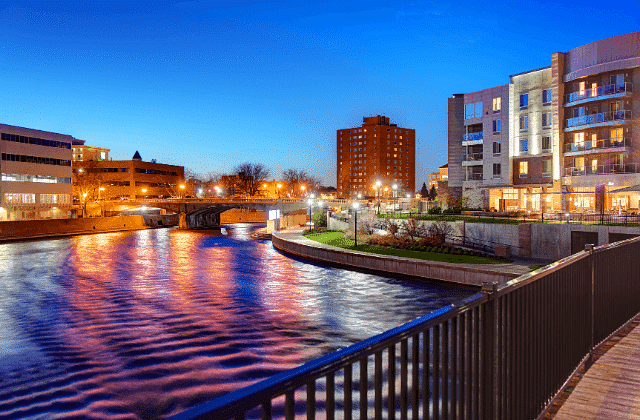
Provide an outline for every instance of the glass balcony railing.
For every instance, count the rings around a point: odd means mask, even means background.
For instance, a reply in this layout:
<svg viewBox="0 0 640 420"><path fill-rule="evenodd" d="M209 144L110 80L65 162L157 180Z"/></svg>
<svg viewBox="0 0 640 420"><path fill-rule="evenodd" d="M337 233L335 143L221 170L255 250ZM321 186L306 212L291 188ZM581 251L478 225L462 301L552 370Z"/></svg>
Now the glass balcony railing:
<svg viewBox="0 0 640 420"><path fill-rule="evenodd" d="M624 83L607 85L598 87L595 89L587 89L582 91L570 93L566 95L566 104L591 98L596 98L602 96L606 96L619 93L628 92L632 92L633 84L628 82Z"/></svg>
<svg viewBox="0 0 640 420"><path fill-rule="evenodd" d="M566 127L568 128L612 121L619 121L623 122L624 120L632 118L631 110L621 110L619 111L605 112L581 116L572 118L568 118L566 121Z"/></svg>
<svg viewBox="0 0 640 420"><path fill-rule="evenodd" d="M472 153L470 154L466 154L464 160L467 161L482 161L483 159L483 153Z"/></svg>
<svg viewBox="0 0 640 420"><path fill-rule="evenodd" d="M475 140L482 140L483 138L483 132L476 132L474 133L469 133L464 135L463 138L464 141Z"/></svg>
<svg viewBox="0 0 640 420"><path fill-rule="evenodd" d="M592 151L598 151L602 149L617 148L623 147L630 146L631 142L631 138L625 137L624 138L602 139L585 141L580 143L565 143L565 153L571 152Z"/></svg>
<svg viewBox="0 0 640 420"><path fill-rule="evenodd" d="M483 180L483 174L481 173L468 173L467 176L467 180L470 181L474 181Z"/></svg>
<svg viewBox="0 0 640 420"><path fill-rule="evenodd" d="M565 167L565 176L576 176L597 175L628 174L637 173L637 163L628 163L626 164L620 164L600 165L596 167L591 166L583 167Z"/></svg>

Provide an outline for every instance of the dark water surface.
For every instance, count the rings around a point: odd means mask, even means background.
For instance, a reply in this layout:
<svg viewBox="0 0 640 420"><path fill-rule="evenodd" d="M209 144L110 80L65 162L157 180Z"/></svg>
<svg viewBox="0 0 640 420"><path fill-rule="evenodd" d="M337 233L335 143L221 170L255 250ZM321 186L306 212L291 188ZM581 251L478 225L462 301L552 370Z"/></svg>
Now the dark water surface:
<svg viewBox="0 0 640 420"><path fill-rule="evenodd" d="M269 242L249 240L250 225L233 225L227 235L166 229L91 235L54 240L0 244L0 418L102 418L119 419L160 418L173 414L391 328L472 294L468 290L377 276L301 262L278 253Z"/></svg>

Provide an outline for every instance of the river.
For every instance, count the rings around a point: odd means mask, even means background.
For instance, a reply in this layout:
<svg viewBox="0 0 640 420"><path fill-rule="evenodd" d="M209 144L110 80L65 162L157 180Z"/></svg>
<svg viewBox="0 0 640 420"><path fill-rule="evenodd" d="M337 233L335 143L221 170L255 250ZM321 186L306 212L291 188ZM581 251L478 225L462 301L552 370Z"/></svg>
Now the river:
<svg viewBox="0 0 640 420"><path fill-rule="evenodd" d="M389 329L472 294L469 290L417 281L390 278L308 263L282 255L269 242L250 239L251 225L229 225L228 234L167 229L89 235L0 245L0 418L70 418L149 419L165 417Z"/></svg>

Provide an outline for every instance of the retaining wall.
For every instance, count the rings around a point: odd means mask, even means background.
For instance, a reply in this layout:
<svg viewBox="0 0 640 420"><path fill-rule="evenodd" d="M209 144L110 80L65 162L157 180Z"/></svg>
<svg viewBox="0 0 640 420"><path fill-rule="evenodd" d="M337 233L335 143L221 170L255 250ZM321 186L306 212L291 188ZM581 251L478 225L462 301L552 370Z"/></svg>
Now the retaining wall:
<svg viewBox="0 0 640 420"><path fill-rule="evenodd" d="M123 216L117 217L66 219L34 220L26 221L20 221L0 222L0 240L10 240L49 237L66 236L91 233L147 229L143 216Z"/></svg>
<svg viewBox="0 0 640 420"><path fill-rule="evenodd" d="M243 223L257 223L266 224L267 220L267 213L262 211L250 212L227 211L220 213L220 224Z"/></svg>
<svg viewBox="0 0 640 420"><path fill-rule="evenodd" d="M504 283L519 276L520 274L501 271L497 268L491 268L485 265L481 266L463 265L442 262L428 261L390 256L382 256L354 251L326 247L305 238L301 240L287 240L283 235L273 232L272 241L275 248L283 252L307 259L323 263L365 270L370 270L397 275L404 275L468 286L480 287L484 281Z"/></svg>

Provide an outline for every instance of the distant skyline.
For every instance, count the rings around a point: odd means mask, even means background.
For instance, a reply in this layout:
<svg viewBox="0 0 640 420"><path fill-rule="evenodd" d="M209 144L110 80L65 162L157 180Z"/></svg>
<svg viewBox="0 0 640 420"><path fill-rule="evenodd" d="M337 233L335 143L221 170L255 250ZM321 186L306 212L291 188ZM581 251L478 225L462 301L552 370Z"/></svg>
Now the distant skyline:
<svg viewBox="0 0 640 420"><path fill-rule="evenodd" d="M313 3L285 1L40 2L3 1L0 7L0 84L1 88L0 123L72 135L89 145L109 148L113 159L130 159L137 149L145 160L182 166L197 173L225 174L243 162L264 163L276 179L288 168L302 169L321 180L323 184L335 186L335 131L361 125L363 116L386 115L393 123L416 130L416 190L440 166L447 163L447 100L452 94L470 92L509 83L509 75L550 65L550 56L604 38L636 31L640 28L640 1L619 1L610 5L600 2L510 2L362 1Z"/></svg>

